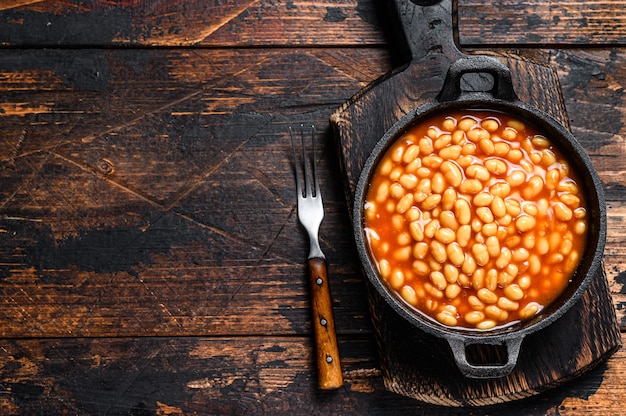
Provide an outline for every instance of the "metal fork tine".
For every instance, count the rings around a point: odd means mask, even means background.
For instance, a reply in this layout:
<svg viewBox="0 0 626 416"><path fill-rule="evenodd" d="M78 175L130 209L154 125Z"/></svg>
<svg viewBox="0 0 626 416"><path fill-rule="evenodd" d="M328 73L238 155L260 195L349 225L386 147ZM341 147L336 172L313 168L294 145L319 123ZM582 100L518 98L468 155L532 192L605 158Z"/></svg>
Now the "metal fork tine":
<svg viewBox="0 0 626 416"><path fill-rule="evenodd" d="M301 138L303 157L305 190L307 198L312 195L311 182L311 174L310 169L311 159L307 156L305 137L304 130L304 126L303 124L300 125L301 135L300 133ZM314 160L313 162L313 169L315 169Z"/></svg>
<svg viewBox="0 0 626 416"><path fill-rule="evenodd" d="M292 148L294 164L294 169L296 177L296 188L299 199L303 196L302 191L302 185L301 187L302 180L299 167L299 162L298 164L299 159L297 156L297 152L295 147L295 143L293 135L293 129L289 126L289 130Z"/></svg>
<svg viewBox="0 0 626 416"><path fill-rule="evenodd" d="M316 149L315 144L315 127L313 124L311 127L311 134L312 150L311 155L313 162L313 174L315 197L321 199L320 189L315 160Z"/></svg>

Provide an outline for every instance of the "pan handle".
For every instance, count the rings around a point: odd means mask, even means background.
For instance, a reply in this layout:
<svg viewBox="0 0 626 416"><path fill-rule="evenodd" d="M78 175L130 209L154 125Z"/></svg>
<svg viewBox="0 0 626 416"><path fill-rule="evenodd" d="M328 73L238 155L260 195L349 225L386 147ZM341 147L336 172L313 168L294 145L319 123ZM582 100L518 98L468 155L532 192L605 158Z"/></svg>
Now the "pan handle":
<svg viewBox="0 0 626 416"><path fill-rule="evenodd" d="M440 54L451 60L455 60L462 55L455 42L454 29L454 0L395 0L395 6L392 10L401 24L393 26L408 48L413 61L421 60L431 54ZM391 6L391 2L385 2Z"/></svg>
<svg viewBox="0 0 626 416"><path fill-rule="evenodd" d="M506 340L494 345L502 345L506 347L507 355L507 362L501 365L478 365L472 364L467 360L466 347L473 343L455 339L448 339L448 341L458 368L464 376L471 378L485 379L486 378L499 378L508 375L516 365L520 350L521 344L525 336L520 336L522 337Z"/></svg>
<svg viewBox="0 0 626 416"><path fill-rule="evenodd" d="M419 6L429 6L434 5L442 1L440 0L411 0L411 2Z"/></svg>
<svg viewBox="0 0 626 416"><path fill-rule="evenodd" d="M493 85L490 91L485 91L491 94L494 98L509 101L517 101L519 100L514 90L510 70L507 66L497 59L489 56L481 55L474 55L461 58L453 62L449 68L442 88L436 99L439 103L457 101L464 93L461 87L461 80L464 74L473 74L485 73L490 74L493 78Z"/></svg>

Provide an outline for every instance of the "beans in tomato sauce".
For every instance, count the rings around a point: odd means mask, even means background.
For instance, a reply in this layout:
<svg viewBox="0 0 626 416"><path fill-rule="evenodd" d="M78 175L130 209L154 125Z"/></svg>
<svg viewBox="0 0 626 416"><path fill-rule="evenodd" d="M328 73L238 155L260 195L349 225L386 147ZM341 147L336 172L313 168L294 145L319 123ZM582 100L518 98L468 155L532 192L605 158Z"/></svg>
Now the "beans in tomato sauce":
<svg viewBox="0 0 626 416"><path fill-rule="evenodd" d="M522 121L505 114L478 110L439 116L412 127L393 143L378 163L367 191L364 222L369 248L382 280L407 303L446 326L486 330L531 318L558 297L570 281L585 248L587 228L587 210L577 177L566 158L549 139Z"/></svg>

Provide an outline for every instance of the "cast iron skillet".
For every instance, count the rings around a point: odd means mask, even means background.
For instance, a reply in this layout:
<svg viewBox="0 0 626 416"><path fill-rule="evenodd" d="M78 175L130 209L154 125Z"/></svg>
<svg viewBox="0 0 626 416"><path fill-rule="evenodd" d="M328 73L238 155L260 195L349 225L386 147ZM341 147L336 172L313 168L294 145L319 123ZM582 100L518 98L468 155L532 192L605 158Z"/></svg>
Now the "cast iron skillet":
<svg viewBox="0 0 626 416"><path fill-rule="evenodd" d="M457 366L463 375L473 378L489 378L502 377L510 373L516 364L522 342L526 336L547 326L559 318L579 300L600 267L606 236L606 207L601 182L590 159L578 142L566 128L546 113L519 100L514 90L509 69L497 59L486 56L468 56L452 62L440 93L434 100L413 110L391 127L377 143L364 166L356 188L353 212L353 223L358 251L365 274L376 290L395 311L419 329L446 340L449 344ZM569 159L570 164L578 174L587 203L588 219L588 240L586 250L570 283L560 297L530 320L503 328L483 331L447 327L410 307L384 284L372 262L364 231L364 204L370 179L379 161L391 144L416 123L435 114L468 109L492 110L515 116L533 126L548 137ZM490 363L486 365L476 365L468 361L466 351L468 345L500 345L506 348L507 363ZM467 92L461 90L461 77L471 73L490 74L493 79L493 85L489 91L477 92Z"/></svg>

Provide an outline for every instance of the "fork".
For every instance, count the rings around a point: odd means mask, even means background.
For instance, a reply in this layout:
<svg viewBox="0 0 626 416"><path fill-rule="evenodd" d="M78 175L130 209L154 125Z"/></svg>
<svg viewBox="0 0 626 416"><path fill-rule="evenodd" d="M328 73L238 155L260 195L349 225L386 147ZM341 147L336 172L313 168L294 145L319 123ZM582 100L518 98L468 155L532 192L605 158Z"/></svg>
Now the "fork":
<svg viewBox="0 0 626 416"><path fill-rule="evenodd" d="M312 301L313 323L315 334L318 377L318 384L320 389L327 390L337 389L343 385L343 379L334 323L326 260L320 247L318 235L320 226L324 216L324 211L315 162L315 126L311 126L311 158L307 157L304 126L300 124L300 134L302 149L303 179L298 167L299 159L297 154L293 129L289 128L293 154L296 180L297 200L297 210L299 222L307 232L310 243L310 249L308 259L308 267ZM304 194L302 186L304 178Z"/></svg>

